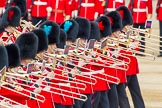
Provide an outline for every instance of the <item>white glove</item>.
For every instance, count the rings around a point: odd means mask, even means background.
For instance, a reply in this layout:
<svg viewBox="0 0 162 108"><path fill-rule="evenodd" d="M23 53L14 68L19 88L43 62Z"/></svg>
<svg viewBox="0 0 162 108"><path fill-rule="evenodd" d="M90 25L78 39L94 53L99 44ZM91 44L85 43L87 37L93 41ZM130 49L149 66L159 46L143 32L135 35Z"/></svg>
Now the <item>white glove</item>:
<svg viewBox="0 0 162 108"><path fill-rule="evenodd" d="M52 9L51 7L48 7L46 8L47 12L47 19L49 19L51 15Z"/></svg>
<svg viewBox="0 0 162 108"><path fill-rule="evenodd" d="M75 10L74 13L74 17L75 19L78 15L78 10Z"/></svg>
<svg viewBox="0 0 162 108"><path fill-rule="evenodd" d="M1 15L5 12L5 8L4 7L0 7L0 15Z"/></svg>
<svg viewBox="0 0 162 108"><path fill-rule="evenodd" d="M98 12L95 12L94 17L95 21L96 20L99 14Z"/></svg>

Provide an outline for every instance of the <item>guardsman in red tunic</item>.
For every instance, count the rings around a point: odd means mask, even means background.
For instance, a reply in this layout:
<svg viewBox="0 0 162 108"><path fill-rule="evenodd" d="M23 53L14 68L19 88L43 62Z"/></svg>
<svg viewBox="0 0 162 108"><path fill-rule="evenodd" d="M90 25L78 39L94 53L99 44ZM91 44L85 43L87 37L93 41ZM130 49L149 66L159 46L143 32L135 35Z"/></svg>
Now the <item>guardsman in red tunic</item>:
<svg viewBox="0 0 162 108"><path fill-rule="evenodd" d="M36 55L37 51L39 51L38 48L38 40L39 42L37 35L31 32L27 33L24 33L19 36L15 42L19 47L20 48L21 64L22 65L24 70L28 69L26 68L28 63L30 63L28 62L32 60L30 59L34 59ZM32 103L32 107L35 108L33 107L37 107L37 101L35 100L30 100L26 101L29 106L31 105L28 103ZM25 43L30 40L31 43L29 44L30 43ZM34 87L36 89L40 89L41 87L36 88ZM32 83L29 85L33 86L33 83ZM23 80L22 83L24 83ZM33 88L32 86L31 88Z"/></svg>
<svg viewBox="0 0 162 108"><path fill-rule="evenodd" d="M5 10L6 0L2 0L0 3L0 16L2 16Z"/></svg>
<svg viewBox="0 0 162 108"><path fill-rule="evenodd" d="M118 76L120 79L120 83L117 87L119 102L119 106L122 108L130 108L130 106L126 92L125 88L126 82L127 84L126 77L126 71L124 71L118 70L117 73L118 71ZM119 13L121 17L122 21L123 28L127 26L129 26L133 24L133 21L131 13L127 7L126 6L123 6L119 7L116 9ZM125 59L124 56L120 56L120 54L118 58L121 60L128 61L126 57ZM125 50L122 50L121 48L120 53L124 52L122 53L125 53Z"/></svg>
<svg viewBox="0 0 162 108"><path fill-rule="evenodd" d="M40 29L35 29L31 31L35 34L36 34L37 38L38 36L39 41L38 45L37 56L39 56L42 60L43 58L44 52L47 50L48 46L48 37L46 35L44 30L39 28ZM53 108L52 98L51 97L51 93L49 92L47 91L49 90L51 89L48 89L50 85L46 82L45 83L46 79L45 81L41 82L45 85L47 86L42 86L42 90L40 94L41 95L43 95L46 99L43 103L41 102L35 101L36 104L38 104L39 108L45 108L43 107ZM47 77L49 73L45 68L46 73L45 71L43 74L43 76L47 78L49 77ZM31 105L35 102L28 101L28 106L32 108L32 107L35 108ZM38 70L41 68L36 69ZM38 81L38 78L34 78L37 79ZM42 61L41 59L40 61ZM41 86L40 84L39 86ZM48 90L46 91L44 90Z"/></svg>
<svg viewBox="0 0 162 108"><path fill-rule="evenodd" d="M99 11L98 9L101 7L99 0L82 0L81 4L80 2L80 7L78 11L79 11L78 16L86 18L92 21L96 19L97 19L97 18L99 14L98 10Z"/></svg>
<svg viewBox="0 0 162 108"><path fill-rule="evenodd" d="M106 12L114 11L115 9L121 6L124 6L125 4L125 0L108 0L108 2L106 4Z"/></svg>
<svg viewBox="0 0 162 108"><path fill-rule="evenodd" d="M130 63L128 65L129 67L127 71L126 70L127 79L127 83L126 83L128 87L131 94L134 105L135 108L141 107L139 108L145 108L144 102L141 94L140 87L138 81L137 75L139 72L138 62L136 57L133 54L132 56L132 52L128 50L129 51L123 50L121 50L121 55L126 54L125 56L129 58L130 60ZM125 7L120 7L116 10L120 13L122 19L123 27L123 28L127 26L129 26L133 24L133 20L131 15L127 8ZM129 60L125 58L122 59L126 62L128 62Z"/></svg>
<svg viewBox="0 0 162 108"><path fill-rule="evenodd" d="M56 48L56 44L57 44L59 48L61 44L59 43L61 43L60 40L60 28L58 24L52 21L46 21L40 25L40 29L41 28L45 31L46 35L47 36L49 41L48 52L49 53L53 54L54 50L52 49ZM51 94L51 98L53 106L53 107L58 108L59 108L63 107L62 102L63 96L58 94L52 93ZM51 87L54 87L49 89L52 91L58 93L62 93L60 92L62 91L58 90L60 87L58 86L60 85L50 84ZM55 78L58 78L56 79L51 79L50 82L55 83L59 84L58 83L62 81L60 80L56 80L58 79L62 79L65 78L57 75L55 75ZM64 69L60 66L60 67L57 66L55 67L61 70L54 70L54 73L61 75L62 75L62 71L59 71ZM52 88L58 88L58 89L54 89Z"/></svg>
<svg viewBox="0 0 162 108"><path fill-rule="evenodd" d="M90 28L91 26L89 20L85 18L78 17L74 20L79 24L79 31L77 37L78 38L80 38L80 44L85 44L85 40L87 40L89 38L90 34ZM80 101L80 108L92 108L92 104L91 102L92 98L93 88L92 86L94 86L90 83L85 83L86 85L86 89L84 90L79 90L79 93L86 95L88 99L84 102L82 101ZM81 74L85 75L87 72L88 76L89 76L90 71L85 69L86 68L91 69L89 68L91 68L91 65L89 64L83 64L83 67L86 67L84 68L80 68L81 72ZM83 76L84 77L80 76L76 76L77 79L84 80L87 82L92 82L92 81L90 77L88 78L86 78ZM78 65L80 64L82 63L78 63Z"/></svg>
<svg viewBox="0 0 162 108"><path fill-rule="evenodd" d="M64 21L70 19L71 11L70 2L72 1L68 0L52 0L50 4L50 8L48 8L50 13L49 20L54 21L59 24L63 23Z"/></svg>
<svg viewBox="0 0 162 108"><path fill-rule="evenodd" d="M111 26L112 33L111 36L112 36L117 33L117 32L121 30L122 26L122 21L120 15L117 11L112 11L108 13L105 15L109 18ZM108 93L110 105L110 108L114 106L115 108L118 107L119 103L117 91L117 85L115 84L110 84L110 88L111 88ZM118 76L117 70L115 69L111 69L111 74L116 77ZM113 51L113 49L108 49L111 51Z"/></svg>
<svg viewBox="0 0 162 108"><path fill-rule="evenodd" d="M158 1L157 4L156 8L157 18L159 21L160 35L161 37L162 35L162 0L156 0ZM160 47L160 51L161 50L159 55L158 56L158 57L162 57L162 47ZM160 42L161 40L160 45L162 45L162 38L160 38Z"/></svg>
<svg viewBox="0 0 162 108"><path fill-rule="evenodd" d="M47 7L49 7L49 5L51 1L52 0L28 0L27 3L28 7L27 5L28 9L29 7L28 11L29 18L31 15L33 25L35 25L41 20L43 22L47 19L47 15L48 11L47 12Z"/></svg>
<svg viewBox="0 0 162 108"><path fill-rule="evenodd" d="M152 0L130 0L129 6L128 7L132 13L133 19L133 27L137 28L141 27L139 28L143 29L145 28L145 24L146 20L150 20L152 17ZM141 48L144 48L145 44L145 42L141 42L141 44L144 46ZM141 52L144 52L144 49L140 49ZM144 41L146 39L144 38L140 38ZM143 36L145 35L143 34L139 34ZM142 54L141 56L143 56Z"/></svg>
<svg viewBox="0 0 162 108"><path fill-rule="evenodd" d="M29 59L30 57L34 58L32 57L36 54L37 48L37 43L38 41L36 37L31 34L28 34L28 36L22 34L16 41L17 44L10 44L5 46L7 50L8 54L6 56L8 55L9 68L8 71L9 69L9 73L12 68L15 68L20 65L20 60L21 62L20 57L21 59L27 58ZM28 87L29 88L24 88L27 90L28 90L29 91L25 91L21 86L21 90L19 86L19 91L17 88L18 88L18 87L14 86L16 87L10 89L13 89L13 91L2 87L1 91L0 89L0 94L20 103L26 105L26 100L30 100L30 96L31 96L35 95L32 93L37 92L38 94L38 91L36 89ZM23 40L27 41L25 40L27 39L23 37L26 36L24 37L28 37L29 40L33 42L30 42L34 44L29 44L24 42ZM26 52L32 51L31 52L26 54L24 50L24 49L29 51ZM15 107L21 107L18 105L12 105ZM4 59L3 55L1 53L1 55L3 58ZM21 52L21 58L20 56L20 52ZM20 48L21 47L19 46L24 46L22 47ZM19 51L19 48L21 49ZM32 92L27 92L30 91ZM24 95L29 95L27 96ZM1 52L3 52L2 50ZM16 91L17 89L17 93ZM23 94L20 94L21 93Z"/></svg>
<svg viewBox="0 0 162 108"><path fill-rule="evenodd" d="M94 94L93 98L94 100L92 102L93 108L99 108L97 107L104 108L110 108L109 105L109 101L107 95L107 91L111 88L109 87L109 83L110 82L106 81L107 77L105 75L105 70L103 66L93 65L93 63L92 64L91 69L94 70L95 75L94 73L92 77L95 76L99 77L97 79L96 77L97 83L93 86ZM91 30L89 39L96 39L94 40L99 41L100 39L100 31L99 27L98 22L94 21L91 21ZM102 58L97 56L97 53L96 55L92 55L97 59L98 58L99 60L95 61L97 60L93 60L91 61L95 63L98 64L105 65L104 63L100 61L100 58L102 61ZM97 52L100 53L100 50L99 49L95 49L93 50ZM100 73L95 73L95 70L96 71L100 71ZM105 80L101 80L104 79L105 79ZM100 79L101 78L103 79Z"/></svg>

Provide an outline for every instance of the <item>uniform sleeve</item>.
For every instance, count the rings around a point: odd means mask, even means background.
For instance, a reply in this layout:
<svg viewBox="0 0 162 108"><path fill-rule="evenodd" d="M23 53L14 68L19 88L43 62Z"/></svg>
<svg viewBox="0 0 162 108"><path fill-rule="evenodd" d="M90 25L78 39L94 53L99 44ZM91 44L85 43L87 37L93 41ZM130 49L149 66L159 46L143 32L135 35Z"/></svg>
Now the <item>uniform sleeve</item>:
<svg viewBox="0 0 162 108"><path fill-rule="evenodd" d="M20 93L17 93L15 89L15 92L5 88L1 88L0 91L0 95L4 96L8 98L12 98L10 99L14 98L12 99L17 98L18 98L22 100L26 100L31 99L29 97L22 95L23 94L25 94L29 96L32 94L29 92L23 91L25 90L19 91ZM21 92L22 94L20 94ZM14 90L14 89L13 88L13 90Z"/></svg>
<svg viewBox="0 0 162 108"><path fill-rule="evenodd" d="M132 7L131 4L131 0L130 1L128 5L128 6L129 11Z"/></svg>
<svg viewBox="0 0 162 108"><path fill-rule="evenodd" d="M80 0L72 0L76 3L75 4L74 10L78 10L80 4Z"/></svg>
<svg viewBox="0 0 162 108"><path fill-rule="evenodd" d="M153 9L152 4L152 0L148 0L148 5L147 3L148 10L148 14L152 14L152 7Z"/></svg>
<svg viewBox="0 0 162 108"><path fill-rule="evenodd" d="M27 4L27 10L31 8L32 6L32 0L26 0Z"/></svg>
<svg viewBox="0 0 162 108"><path fill-rule="evenodd" d="M95 3L95 12L101 13L100 12L102 11L103 7L102 6L102 2L105 0L95 0L94 5Z"/></svg>
<svg viewBox="0 0 162 108"><path fill-rule="evenodd" d="M0 8L5 7L5 0L2 0L0 3Z"/></svg>
<svg viewBox="0 0 162 108"><path fill-rule="evenodd" d="M70 0L66 0L65 5L65 13L66 15L70 15L71 14L71 10L69 2L70 2Z"/></svg>
<svg viewBox="0 0 162 108"><path fill-rule="evenodd" d="M68 76L66 75L61 74L63 73L63 71L59 71L64 69L60 68L59 67L60 70L55 70L54 73L56 73L55 77L49 81L56 83L62 82L66 82L65 81L61 81L61 79L64 80L68 80ZM58 75L57 76L57 74L58 74ZM61 75L63 76L60 76Z"/></svg>

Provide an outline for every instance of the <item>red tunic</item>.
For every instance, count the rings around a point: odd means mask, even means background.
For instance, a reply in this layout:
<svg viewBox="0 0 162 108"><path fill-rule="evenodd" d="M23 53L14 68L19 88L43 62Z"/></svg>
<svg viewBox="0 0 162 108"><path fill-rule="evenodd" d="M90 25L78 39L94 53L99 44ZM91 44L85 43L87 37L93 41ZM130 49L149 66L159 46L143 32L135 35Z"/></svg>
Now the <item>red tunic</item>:
<svg viewBox="0 0 162 108"><path fill-rule="evenodd" d="M160 4L157 4L156 13L157 11L157 19L161 21L162 21L162 2L161 0ZM158 1L159 0L157 0L157 1Z"/></svg>
<svg viewBox="0 0 162 108"><path fill-rule="evenodd" d="M27 5L28 9L29 7L33 7L31 9L31 16L34 17L47 17L47 12L46 8L49 6L50 2L50 0L33 0L33 2L32 4L32 0L29 0L27 4L29 5Z"/></svg>
<svg viewBox="0 0 162 108"><path fill-rule="evenodd" d="M5 9L5 4L6 0L1 0L0 5L0 16L4 13Z"/></svg>
<svg viewBox="0 0 162 108"><path fill-rule="evenodd" d="M70 15L71 14L70 1L68 0L52 0L51 2L51 6L52 10L51 15L49 20L55 21L56 23L60 24L64 22L65 21L65 17L66 15Z"/></svg>
<svg viewBox="0 0 162 108"><path fill-rule="evenodd" d="M89 73L90 74L90 71L82 68L80 69L82 73L81 74L84 76L82 77L83 76L76 76L76 78L87 82L92 82L91 77L90 79L90 75L85 75L84 73ZM85 83L86 85L86 89L84 90L79 90L79 93L84 94L92 94L93 92L92 84L90 83ZM92 67L90 66L92 65L88 64L82 67L89 69ZM88 77L83 77L85 76L86 76Z"/></svg>
<svg viewBox="0 0 162 108"><path fill-rule="evenodd" d="M106 11L111 12L109 11L113 11L117 8L121 6L124 6L125 4L125 0L108 0L108 2L107 6Z"/></svg>
<svg viewBox="0 0 162 108"><path fill-rule="evenodd" d="M55 80L51 80L51 82L54 82L59 84L57 85L52 84L51 86L54 87L59 88L60 90L57 90L52 88L51 91L57 92L58 93L67 95L72 96L72 94L70 93L66 93L68 92L63 91L60 89L67 90L68 91L72 91L71 87L69 86L63 86L63 84L66 84L64 85L69 84L64 81L60 81L62 80L61 79L66 80L68 80L68 76L63 77L56 75L55 74L55 78L60 79L61 80L57 80L59 81ZM73 105L73 99L69 97L64 96L57 94L53 93L52 96L53 99L55 103L65 105ZM62 75L62 71L56 70L55 69L55 73ZM59 66L61 67L57 67L62 70L63 70L63 67Z"/></svg>
<svg viewBox="0 0 162 108"><path fill-rule="evenodd" d="M0 8L5 8L6 0L1 0L0 4Z"/></svg>
<svg viewBox="0 0 162 108"><path fill-rule="evenodd" d="M79 11L79 16L82 17L86 18L90 20L94 20L95 16L95 12L96 12L100 11L98 9L101 7L100 4L99 0L82 0L82 1Z"/></svg>
<svg viewBox="0 0 162 108"><path fill-rule="evenodd" d="M132 55L131 54L132 54L132 53L128 51L126 52L127 51L122 51L122 53L130 54L130 55L129 57L129 55L125 55L130 58L130 62L128 66L129 66L128 70L126 72L127 76L134 75L138 74L139 72L138 62L136 57ZM127 62L128 62L128 59L123 59Z"/></svg>
<svg viewBox="0 0 162 108"><path fill-rule="evenodd" d="M9 98L15 101L25 105L27 100L33 101L31 100L30 99L30 98L26 96L22 95L23 94L27 94L25 95L31 96L31 93L23 90L18 92L21 92L22 94L17 93L8 89L2 87L0 90L0 95L1 95L5 97ZM27 90L32 91L33 89L34 88L29 88L27 89L26 87Z"/></svg>
<svg viewBox="0 0 162 108"><path fill-rule="evenodd" d="M152 14L152 0L134 0L133 9L133 10L132 14L134 23L140 24L141 23L145 23L146 19L147 19L147 15L150 14ZM131 8L131 4L130 3L128 7L129 7L130 10Z"/></svg>
<svg viewBox="0 0 162 108"><path fill-rule="evenodd" d="M4 31L4 32L3 32L0 34L0 38L2 38L3 41L6 42L7 40L8 42L13 43L15 42L16 38L13 33L8 33ZM8 39L10 40L8 41ZM10 38L10 39L9 39Z"/></svg>
<svg viewBox="0 0 162 108"><path fill-rule="evenodd" d="M95 74L94 73L92 77L95 76L100 77L95 79L97 80L97 82L93 87L95 88L93 88L95 92L96 91L105 91L110 89L109 84L107 81L103 80L102 80L103 79L107 79L107 78L104 74L105 74L105 70L104 67L95 65L92 65L91 69L95 71L102 71L103 69L103 75L102 73ZM102 62L98 61L94 63L103 64L104 65ZM103 78L101 79L98 78L101 78Z"/></svg>
<svg viewBox="0 0 162 108"><path fill-rule="evenodd" d="M105 67L105 74L110 75L114 77L117 77L117 69L114 68L116 67ZM103 58L101 59L105 60L109 62L112 62L113 64L112 57L111 60L109 56L108 58ZM114 82L117 82L116 79L109 77L107 79ZM109 66L111 64L106 64ZM109 84L112 84L110 81ZM110 50L112 49L108 49L106 50ZM111 55L111 54L110 53L110 55Z"/></svg>

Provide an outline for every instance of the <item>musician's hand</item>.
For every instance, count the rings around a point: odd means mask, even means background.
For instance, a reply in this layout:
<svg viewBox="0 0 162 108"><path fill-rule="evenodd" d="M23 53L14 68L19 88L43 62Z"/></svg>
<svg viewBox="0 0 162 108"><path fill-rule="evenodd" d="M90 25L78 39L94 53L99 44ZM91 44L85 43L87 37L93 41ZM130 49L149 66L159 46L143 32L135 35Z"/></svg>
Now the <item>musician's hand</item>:
<svg viewBox="0 0 162 108"><path fill-rule="evenodd" d="M52 10L52 7L48 7L46 8L47 12L47 20L50 18Z"/></svg>
<svg viewBox="0 0 162 108"><path fill-rule="evenodd" d="M148 14L147 17L148 21L149 20L152 18L152 14Z"/></svg>
<svg viewBox="0 0 162 108"><path fill-rule="evenodd" d="M48 76L46 77L50 79L55 77L55 76L54 72L50 72L46 75Z"/></svg>
<svg viewBox="0 0 162 108"><path fill-rule="evenodd" d="M28 13L28 20L31 21L32 19L31 15L32 14Z"/></svg>
<svg viewBox="0 0 162 108"><path fill-rule="evenodd" d="M78 14L78 10L75 10L74 13L74 18L77 18Z"/></svg>
<svg viewBox="0 0 162 108"><path fill-rule="evenodd" d="M72 77L74 77L78 74L79 74L78 70L75 66L72 70L71 68Z"/></svg>
<svg viewBox="0 0 162 108"><path fill-rule="evenodd" d="M65 17L65 21L70 19L70 15L66 15Z"/></svg>
<svg viewBox="0 0 162 108"><path fill-rule="evenodd" d="M78 65L80 67L84 66L85 65L85 61L83 60L79 60Z"/></svg>
<svg viewBox="0 0 162 108"><path fill-rule="evenodd" d="M148 29L148 33L151 34L152 30L153 29Z"/></svg>
<svg viewBox="0 0 162 108"><path fill-rule="evenodd" d="M38 65L34 65L33 70L34 71L39 71L40 70L40 66Z"/></svg>
<svg viewBox="0 0 162 108"><path fill-rule="evenodd" d="M33 90L35 91L32 92L39 94L41 92L42 88L40 87L39 87Z"/></svg>
<svg viewBox="0 0 162 108"><path fill-rule="evenodd" d="M47 20L51 19L50 18L50 16L47 16Z"/></svg>
<svg viewBox="0 0 162 108"><path fill-rule="evenodd" d="M24 88L18 85L15 85L14 89L17 91L22 91Z"/></svg>
<svg viewBox="0 0 162 108"><path fill-rule="evenodd" d="M39 87L42 83L42 78L41 78L39 79L35 82L36 85L37 83Z"/></svg>
<svg viewBox="0 0 162 108"><path fill-rule="evenodd" d="M97 12L95 12L94 17L95 21L98 17L99 13Z"/></svg>
<svg viewBox="0 0 162 108"><path fill-rule="evenodd" d="M5 8L0 8L0 16L2 16L5 11Z"/></svg>

